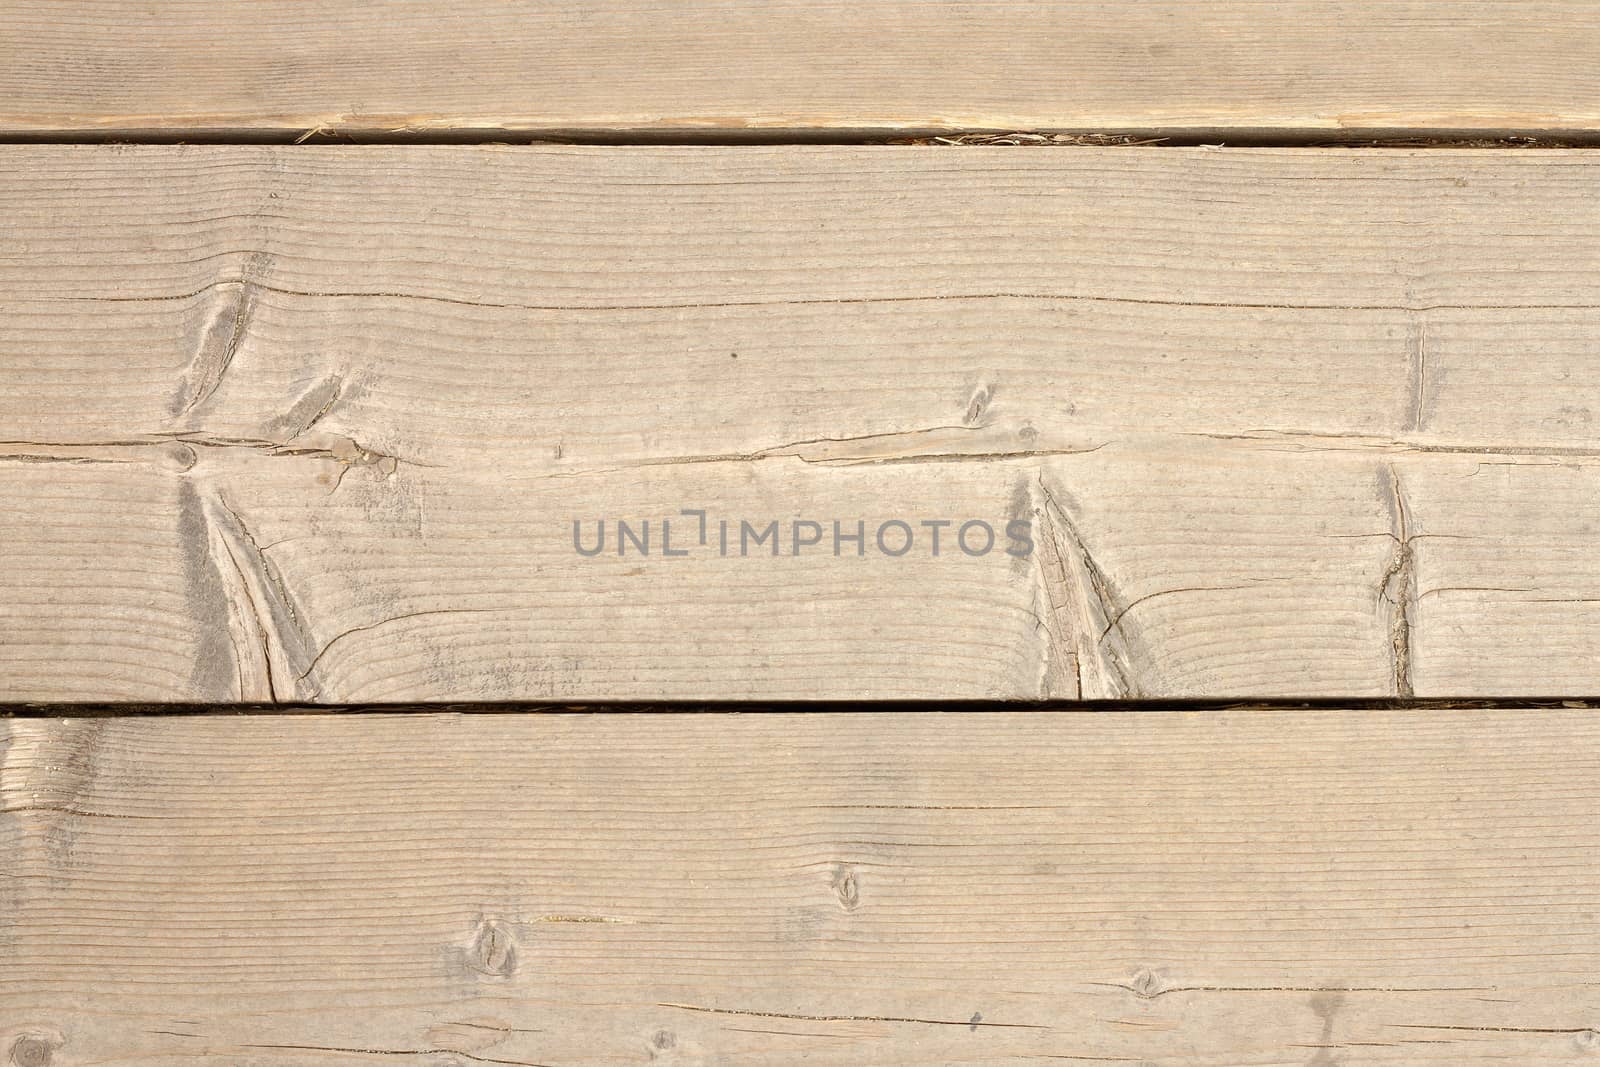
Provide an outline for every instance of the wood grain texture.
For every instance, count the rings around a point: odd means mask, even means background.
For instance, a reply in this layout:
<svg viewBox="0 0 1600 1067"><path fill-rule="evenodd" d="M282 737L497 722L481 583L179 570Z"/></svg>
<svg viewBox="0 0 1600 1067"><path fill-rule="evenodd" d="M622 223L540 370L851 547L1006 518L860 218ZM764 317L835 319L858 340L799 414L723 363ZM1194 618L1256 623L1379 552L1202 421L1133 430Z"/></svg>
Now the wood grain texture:
<svg viewBox="0 0 1600 1067"><path fill-rule="evenodd" d="M480 130L1019 129L1600 130L1600 11L1588 0L1387 0L1020 2L740 0L713 4L472 0L447 6L398 0L310 5L289 0L172 0L158 5L122 0L5 0L0 5L0 131L65 131Z"/></svg>
<svg viewBox="0 0 1600 1067"><path fill-rule="evenodd" d="M1600 553L1600 388L1590 371L1600 350L1600 162L1593 153L856 149L13 147L0 156L9 241L0 265L0 696L14 700L374 700L1563 695L1600 691ZM889 558L871 533L892 519L1031 523L1032 554L968 557L950 546ZM697 530L688 508L733 521L735 554L662 558L659 523L670 519L680 549ZM655 524L653 555L577 555L601 518ZM782 522L783 556L737 555L739 521ZM867 524L866 557L832 551L832 521ZM818 521L827 541L796 556L788 545L796 519Z"/></svg>
<svg viewBox="0 0 1600 1067"><path fill-rule="evenodd" d="M1600 720L1593 711L1355 712L1264 709L1223 713L747 716L298 716L37 720L0 722L0 1047L50 1055L21 1063L260 1067L360 1064L712 1065L1125 1063L1185 1067L1519 1064L1523 1067L1583 1063L1599 1049L1600 799Z"/></svg>

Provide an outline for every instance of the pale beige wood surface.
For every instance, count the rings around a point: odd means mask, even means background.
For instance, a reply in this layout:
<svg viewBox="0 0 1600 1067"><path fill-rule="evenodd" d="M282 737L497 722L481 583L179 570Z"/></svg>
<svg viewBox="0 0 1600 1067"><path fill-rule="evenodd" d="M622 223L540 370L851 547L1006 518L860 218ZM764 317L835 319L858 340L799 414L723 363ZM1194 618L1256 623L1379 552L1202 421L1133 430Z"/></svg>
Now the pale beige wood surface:
<svg viewBox="0 0 1600 1067"><path fill-rule="evenodd" d="M53 147L13 147L0 155L7 241L0 268L0 697L12 700L313 700L1563 695L1600 691L1600 442L1593 423L1600 406L1600 161L1590 152L1221 150ZM943 555L832 555L831 521L1031 521L1037 550L1028 557ZM697 507L734 520L820 520L831 541L797 558L660 557L659 520L684 544ZM655 555L579 557L571 527L607 518L657 523Z"/></svg>
<svg viewBox="0 0 1600 1067"><path fill-rule="evenodd" d="M0 724L0 1045L59 1067L94 1064L295 1067L302 1065L873 1065L1103 1063L1196 1067L1515 1064L1524 1067L1586 1063L1600 1048L1600 794L1600 719L1591 711L1317 711L1266 709L1207 713L552 716L300 716L17 720Z"/></svg>
<svg viewBox="0 0 1600 1067"><path fill-rule="evenodd" d="M937 0L733 0L716 4L627 0L473 0L446 5L395 0L311 4L292 0L3 0L0 4L0 129L14 132L360 130L761 130L981 128L1296 130L1600 130L1600 9L1589 0L1278 0L944 3Z"/></svg>

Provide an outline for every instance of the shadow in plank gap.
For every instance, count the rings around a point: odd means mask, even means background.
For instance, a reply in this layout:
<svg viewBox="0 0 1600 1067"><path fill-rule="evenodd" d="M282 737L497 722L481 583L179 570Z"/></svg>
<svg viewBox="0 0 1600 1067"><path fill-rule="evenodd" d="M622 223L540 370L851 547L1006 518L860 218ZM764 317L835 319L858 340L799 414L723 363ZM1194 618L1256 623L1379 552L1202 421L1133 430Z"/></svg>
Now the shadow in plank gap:
<svg viewBox="0 0 1600 1067"><path fill-rule="evenodd" d="M748 702L743 701L542 703L515 701L484 703L343 704L233 703L192 704L172 703L0 703L0 717L69 719L105 717L124 718L151 717L360 714L403 715L576 715L647 716L667 714L782 715L880 714L887 715L945 712L972 715L995 715L1089 713L1099 714L1166 713L1209 714L1283 709L1309 711L1442 713L1476 711L1600 710L1600 697L1505 699L1317 699L1290 703L1229 700L1050 701L992 700L896 701L892 700Z"/></svg>

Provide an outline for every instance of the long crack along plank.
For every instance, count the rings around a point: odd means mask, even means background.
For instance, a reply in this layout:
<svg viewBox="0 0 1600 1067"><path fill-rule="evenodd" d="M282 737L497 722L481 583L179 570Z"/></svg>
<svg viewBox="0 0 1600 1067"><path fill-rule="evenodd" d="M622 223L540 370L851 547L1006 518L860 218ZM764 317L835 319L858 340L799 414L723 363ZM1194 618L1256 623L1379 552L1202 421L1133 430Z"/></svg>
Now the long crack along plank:
<svg viewBox="0 0 1600 1067"><path fill-rule="evenodd" d="M1593 635L1600 624L1600 383L1600 160L1588 152L1229 150L360 148L14 146L0 157L7 242L0 278L0 699L359 702L479 699L1080 698L1561 695L1600 691Z"/></svg>
<svg viewBox="0 0 1600 1067"><path fill-rule="evenodd" d="M1212 713L457 716L445 714L20 719L0 723L0 1047L17 1063L292 1067L392 1060L409 1064L686 1065L1139 1063L1160 1066L1574 1064L1599 1050L1600 885L1600 719L1593 711L1314 711L1265 708Z"/></svg>
<svg viewBox="0 0 1600 1067"><path fill-rule="evenodd" d="M1600 10L1587 0L1345 0L1341 2L1126 0L1098 3L740 0L718 4L469 0L448 6L399 2L311 5L289 0L175 0L157 5L119 0L0 0L0 132L140 134L299 131L670 131L962 129L1068 129L1600 131Z"/></svg>

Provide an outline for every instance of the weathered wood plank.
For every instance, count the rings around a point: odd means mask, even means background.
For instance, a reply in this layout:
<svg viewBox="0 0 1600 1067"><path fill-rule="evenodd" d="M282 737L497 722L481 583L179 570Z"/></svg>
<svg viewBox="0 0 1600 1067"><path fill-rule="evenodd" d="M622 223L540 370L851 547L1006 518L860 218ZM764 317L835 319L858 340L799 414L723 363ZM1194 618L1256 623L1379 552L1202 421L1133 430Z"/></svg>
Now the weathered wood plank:
<svg viewBox="0 0 1600 1067"><path fill-rule="evenodd" d="M478 0L450 5L389 2L308 6L291 0L175 0L155 6L123 0L5 0L0 5L0 131L476 130L648 130L1044 128L1600 130L1600 13L1588 0L1344 0L1057 3L842 2L749 0L715 4Z"/></svg>
<svg viewBox="0 0 1600 1067"><path fill-rule="evenodd" d="M36 1054L29 1064L176 1063L256 1067L389 1061L419 1064L991 1064L1110 1062L1186 1067L1295 1064L1569 1064L1599 1048L1600 798L1595 794L1600 721L1592 711L1358 712L1269 710L1218 713L748 716L334 716L25 720L0 723L0 957L0 1047Z"/></svg>
<svg viewBox="0 0 1600 1067"><path fill-rule="evenodd" d="M10 699L300 700L1519 695L1597 692L1599 385L1587 371L1600 351L1600 161L1590 152L1058 151L903 149L37 148L0 155L11 243L0 261L0 525L0 696ZM924 520L992 525L997 547L978 559L954 548L955 525L934 558ZM738 551L744 522L781 522L782 558ZM653 523L652 553L618 555L617 519ZM897 518L921 538L906 557L886 556L872 534ZM574 521L589 546L603 517L611 538L597 559L574 552ZM797 519L817 522L821 548L791 552ZM1033 551L1007 555L1011 521L1026 522ZM672 527L688 558L662 558L661 521ZM728 557L718 550L718 518L733 522ZM687 509L710 512L705 547Z"/></svg>

